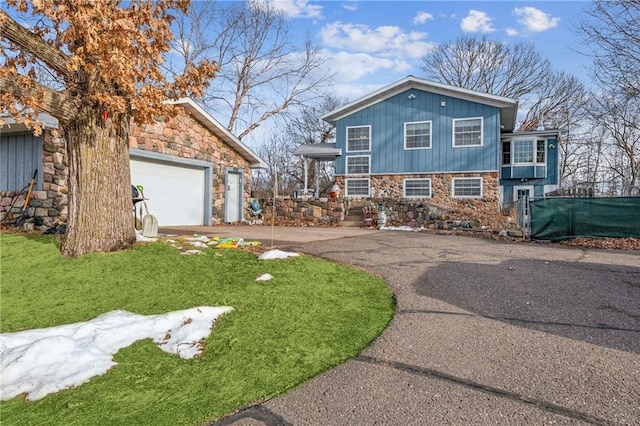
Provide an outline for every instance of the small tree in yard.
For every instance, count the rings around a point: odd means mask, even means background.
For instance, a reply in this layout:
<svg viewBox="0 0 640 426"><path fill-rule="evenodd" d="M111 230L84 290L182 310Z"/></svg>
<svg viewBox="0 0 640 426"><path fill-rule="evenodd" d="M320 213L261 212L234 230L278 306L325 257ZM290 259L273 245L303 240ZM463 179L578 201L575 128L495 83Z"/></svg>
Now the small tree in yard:
<svg viewBox="0 0 640 426"><path fill-rule="evenodd" d="M199 97L217 70L217 65L209 60L187 67L182 74L168 81L158 69L164 54L169 51L172 38L171 23L174 13L184 12L189 4L188 0L42 0L8 0L7 6L14 9L10 17L8 9L0 10L0 55L3 61L0 71L0 99L2 106L18 119L40 131L34 119L38 112L45 112L59 119L67 146L69 169L68 227L61 246L62 254L73 257L96 251L113 251L128 247L136 240L133 227L128 144L129 127L132 118L140 123L149 122L156 116L172 114L174 109L164 101L187 95ZM20 16L26 20L30 14L34 19L32 24L22 26L13 16Z"/></svg>

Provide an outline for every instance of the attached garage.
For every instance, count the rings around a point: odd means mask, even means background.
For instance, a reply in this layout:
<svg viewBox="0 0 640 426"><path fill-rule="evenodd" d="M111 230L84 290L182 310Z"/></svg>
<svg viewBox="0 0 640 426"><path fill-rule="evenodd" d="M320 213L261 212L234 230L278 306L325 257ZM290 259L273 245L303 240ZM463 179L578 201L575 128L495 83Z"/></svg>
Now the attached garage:
<svg viewBox="0 0 640 426"><path fill-rule="evenodd" d="M242 222L250 195L251 169L265 167L264 162L244 144L190 98L170 102L182 109L173 117L158 117L154 122L143 124L131 123L129 134L131 184L143 186L150 213L157 217L159 226L210 225L214 222ZM0 218L8 218L7 224L15 220L22 210L11 205L20 190L31 179L34 170L38 168L38 179L29 203L28 215L41 217L45 227L66 222L68 213L68 167L66 159L66 145L57 119L42 113L39 120L44 124L43 136L35 139L26 127L9 120L10 126L0 126Z"/></svg>
<svg viewBox="0 0 640 426"><path fill-rule="evenodd" d="M157 217L160 226L211 225L211 184L211 163L131 149L131 180L133 185L142 185L150 213Z"/></svg>

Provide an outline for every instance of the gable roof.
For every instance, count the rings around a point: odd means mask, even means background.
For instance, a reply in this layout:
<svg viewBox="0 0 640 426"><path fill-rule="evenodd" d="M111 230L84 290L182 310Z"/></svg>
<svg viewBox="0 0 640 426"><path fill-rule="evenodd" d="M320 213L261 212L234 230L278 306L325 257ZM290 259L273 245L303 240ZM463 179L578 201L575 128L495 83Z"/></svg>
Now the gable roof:
<svg viewBox="0 0 640 426"><path fill-rule="evenodd" d="M414 89L447 96L496 107L500 109L500 122L504 131L514 131L517 113L518 102L513 99L448 85L419 78L410 75L402 79L377 90L323 115L322 119L333 125L340 119L410 89Z"/></svg>
<svg viewBox="0 0 640 426"><path fill-rule="evenodd" d="M176 101L167 101L167 103L183 107L187 112L223 141L234 148L250 162L252 168L267 168L266 164L262 159L230 132L194 101L190 98L182 98Z"/></svg>

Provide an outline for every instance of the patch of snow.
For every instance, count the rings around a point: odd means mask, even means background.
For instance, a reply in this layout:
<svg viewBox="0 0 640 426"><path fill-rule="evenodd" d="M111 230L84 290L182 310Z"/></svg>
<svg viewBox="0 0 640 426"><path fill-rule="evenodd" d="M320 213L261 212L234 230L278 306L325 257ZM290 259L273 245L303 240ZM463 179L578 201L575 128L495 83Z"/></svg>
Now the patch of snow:
<svg viewBox="0 0 640 426"><path fill-rule="evenodd" d="M277 249L273 249L263 253L258 256L258 259L263 260L285 259L289 257L295 257L300 255L299 253L289 252L282 251Z"/></svg>
<svg viewBox="0 0 640 426"><path fill-rule="evenodd" d="M256 278L256 280L254 281L261 282L262 282L270 280L274 278L271 274L265 273Z"/></svg>
<svg viewBox="0 0 640 426"><path fill-rule="evenodd" d="M152 238L143 236L141 232L139 230L135 230L136 236L136 241L139 242L150 242L157 241L157 238Z"/></svg>
<svg viewBox="0 0 640 426"><path fill-rule="evenodd" d="M0 384L0 400L7 400L26 392L28 400L38 400L51 393L85 383L95 376L103 374L116 364L111 356L138 340L151 338L161 350L185 359L201 355L204 341L209 335L216 318L234 308L228 307L214 307L205 306L155 315L140 315L120 310L109 312L86 322L70 324L55 327L0 334L0 369L2 373Z"/></svg>
<svg viewBox="0 0 640 426"><path fill-rule="evenodd" d="M383 226L378 229L382 230L399 231L405 231L410 232L417 231L415 228L408 226L391 227L389 226Z"/></svg>

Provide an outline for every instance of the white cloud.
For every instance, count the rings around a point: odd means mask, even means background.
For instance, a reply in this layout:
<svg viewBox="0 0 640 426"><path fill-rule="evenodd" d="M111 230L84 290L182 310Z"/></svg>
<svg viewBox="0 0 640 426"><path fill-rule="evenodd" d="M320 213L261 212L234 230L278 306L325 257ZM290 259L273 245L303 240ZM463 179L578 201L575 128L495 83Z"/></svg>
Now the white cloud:
<svg viewBox="0 0 640 426"><path fill-rule="evenodd" d="M423 24L427 22L428 20L432 20L434 19L433 15L427 12L421 11L414 17L413 22L415 24Z"/></svg>
<svg viewBox="0 0 640 426"><path fill-rule="evenodd" d="M351 11L355 11L359 8L358 7L357 3L346 3L341 6L346 10Z"/></svg>
<svg viewBox="0 0 640 426"><path fill-rule="evenodd" d="M342 51L337 53L331 54L332 71L336 72L336 81L347 82L351 82L356 81L366 76L382 70L394 70L407 68L402 62L398 63L392 59L375 56L368 53L350 53Z"/></svg>
<svg viewBox="0 0 640 426"><path fill-rule="evenodd" d="M321 30L320 35L323 46L353 52L375 53L385 56L401 58L405 57L414 58L420 58L433 47L433 43L426 42L427 33L421 32L405 32L398 26L382 26L372 29L365 25L359 24L345 24L339 21L324 26Z"/></svg>
<svg viewBox="0 0 640 426"><path fill-rule="evenodd" d="M510 28L508 28L505 30L508 36L516 36L520 33L516 30L518 29Z"/></svg>
<svg viewBox="0 0 640 426"><path fill-rule="evenodd" d="M271 0L272 4L283 12L288 18L318 18L322 17L323 6L310 4L308 0Z"/></svg>
<svg viewBox="0 0 640 426"><path fill-rule="evenodd" d="M461 29L465 32L479 32L486 33L496 31L493 27L491 22L492 18L489 17L485 12L474 10L470 10L468 16L462 19L461 24Z"/></svg>
<svg viewBox="0 0 640 426"><path fill-rule="evenodd" d="M542 32L548 30L557 26L560 20L558 17L554 17L534 7L524 7L522 8L515 8L513 14L519 17L518 22L524 26L528 31L535 32Z"/></svg>

